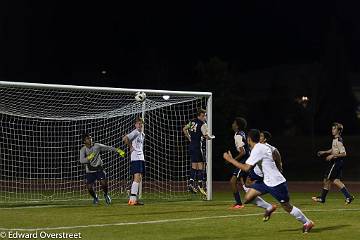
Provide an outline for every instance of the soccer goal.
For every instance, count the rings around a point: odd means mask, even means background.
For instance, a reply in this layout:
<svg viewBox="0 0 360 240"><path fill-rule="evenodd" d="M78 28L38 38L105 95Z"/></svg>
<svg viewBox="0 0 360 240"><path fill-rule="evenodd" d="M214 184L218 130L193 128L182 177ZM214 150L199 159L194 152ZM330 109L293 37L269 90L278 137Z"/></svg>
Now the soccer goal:
<svg viewBox="0 0 360 240"><path fill-rule="evenodd" d="M134 120L136 116L145 116L145 137L144 148L146 163L146 174L142 186L142 198L147 199L163 199L174 200L188 199L193 196L187 192L187 184L191 165L187 141L183 135L182 128L187 122L196 117L198 108L206 108L208 113L207 119L210 132L212 128L212 94L208 92L194 92L114 88L6 82L0 80L0 201L43 201L89 199L84 181L85 171L79 160L79 151L83 143L81 136L86 132L91 134L95 142L126 149L127 157L123 159L111 152L105 152L101 155L104 162L112 198L126 198L128 188L131 183L129 153L122 141L122 137L134 129ZM207 167L207 182L208 200L212 200L212 150L211 141L207 141L206 155ZM134 96L137 91L144 91L147 97L143 102L135 101Z"/></svg>

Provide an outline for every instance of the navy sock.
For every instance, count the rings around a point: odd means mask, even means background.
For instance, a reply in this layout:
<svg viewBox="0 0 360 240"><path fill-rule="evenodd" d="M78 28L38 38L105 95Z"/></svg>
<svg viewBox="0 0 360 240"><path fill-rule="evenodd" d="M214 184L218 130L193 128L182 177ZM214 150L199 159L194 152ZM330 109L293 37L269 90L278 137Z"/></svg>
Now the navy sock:
<svg viewBox="0 0 360 240"><path fill-rule="evenodd" d="M95 199L96 198L96 194L93 188L89 188L88 191L91 196Z"/></svg>
<svg viewBox="0 0 360 240"><path fill-rule="evenodd" d="M351 198L351 196L347 189L345 188L347 187L344 187L341 189L340 190L343 194L345 197L346 198Z"/></svg>
<svg viewBox="0 0 360 240"><path fill-rule="evenodd" d="M197 180L199 181L203 181L204 177L203 170L197 170Z"/></svg>
<svg viewBox="0 0 360 240"><path fill-rule="evenodd" d="M242 205L241 199L239 191L238 191L234 193L233 193L236 203L236 204L241 205Z"/></svg>
<svg viewBox="0 0 360 240"><path fill-rule="evenodd" d="M203 182L206 182L207 180L206 170L202 170L202 178Z"/></svg>
<svg viewBox="0 0 360 240"><path fill-rule="evenodd" d="M197 170L193 168L191 168L190 177L190 183L195 180L196 180L196 172Z"/></svg>
<svg viewBox="0 0 360 240"><path fill-rule="evenodd" d="M324 189L322 189L321 198L324 202L325 200L329 190L327 189L322 188Z"/></svg>
<svg viewBox="0 0 360 240"><path fill-rule="evenodd" d="M105 183L102 187L102 191L103 189L104 196L108 195L108 185L106 184Z"/></svg>

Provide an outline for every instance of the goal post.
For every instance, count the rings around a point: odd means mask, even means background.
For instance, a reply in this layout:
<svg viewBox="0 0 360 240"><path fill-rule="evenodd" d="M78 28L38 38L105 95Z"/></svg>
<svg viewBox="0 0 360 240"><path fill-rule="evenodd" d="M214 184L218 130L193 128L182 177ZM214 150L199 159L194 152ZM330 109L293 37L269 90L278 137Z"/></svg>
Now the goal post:
<svg viewBox="0 0 360 240"><path fill-rule="evenodd" d="M145 136L144 149L146 164L146 172L142 188L142 199L156 199L179 200L192 198L187 188L191 165L187 141L182 131L183 125L195 117L199 108L207 108L207 118L210 134L212 130L212 93L208 92L156 90L100 87L12 82L0 81L0 202L13 201L41 201L89 199L84 182L85 168L79 163L79 150L83 144L80 136L86 132L92 134L94 142L126 149L127 157L123 159L111 152L101 153L108 179L110 193L113 199L127 198L127 190L131 183L129 153L121 137L133 130L135 117L142 115L145 119ZM212 142L207 140L206 156L208 201L212 199ZM134 96L137 91L145 92L147 96L144 102L135 101ZM100 188L96 188L98 195L102 196ZM166 95L169 99L162 97Z"/></svg>

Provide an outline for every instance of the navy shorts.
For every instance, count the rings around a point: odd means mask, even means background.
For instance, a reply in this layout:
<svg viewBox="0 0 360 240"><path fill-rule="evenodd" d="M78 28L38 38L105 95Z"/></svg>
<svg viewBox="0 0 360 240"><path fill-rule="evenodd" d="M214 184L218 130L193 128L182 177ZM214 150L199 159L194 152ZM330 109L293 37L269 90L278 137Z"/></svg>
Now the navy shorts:
<svg viewBox="0 0 360 240"><path fill-rule="evenodd" d="M135 160L130 162L130 174L133 175L137 173L142 173L140 174L145 175L145 161L141 160Z"/></svg>
<svg viewBox="0 0 360 240"><path fill-rule="evenodd" d="M205 160L203 156L202 151L199 149L195 150L190 150L189 153L190 151L191 162L193 163L204 162Z"/></svg>
<svg viewBox="0 0 360 240"><path fill-rule="evenodd" d="M263 181L263 177L260 176L256 174L254 170L252 168L249 172L248 177L251 181Z"/></svg>
<svg viewBox="0 0 360 240"><path fill-rule="evenodd" d="M249 187L252 188L264 194L268 193L274 197L277 201L281 203L285 203L289 202L290 199L288 191L287 182L285 182L273 187L268 186L263 182L256 182Z"/></svg>
<svg viewBox="0 0 360 240"><path fill-rule="evenodd" d="M86 183L88 184L92 184L97 180L105 180L106 178L106 173L102 170L103 171L99 171L91 173L86 173Z"/></svg>
<svg viewBox="0 0 360 240"><path fill-rule="evenodd" d="M343 159L338 159L335 161L330 163L325 172L324 177L325 178L330 180L341 179L342 175L343 163L344 165Z"/></svg>

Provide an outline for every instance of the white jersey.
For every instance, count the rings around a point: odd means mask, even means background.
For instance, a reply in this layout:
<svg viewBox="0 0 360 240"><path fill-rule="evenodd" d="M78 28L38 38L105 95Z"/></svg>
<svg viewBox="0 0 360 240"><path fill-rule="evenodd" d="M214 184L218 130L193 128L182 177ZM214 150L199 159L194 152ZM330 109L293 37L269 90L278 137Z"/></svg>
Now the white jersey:
<svg viewBox="0 0 360 240"><path fill-rule="evenodd" d="M253 169L255 174L260 177L263 177L263 173L258 165L258 164L253 168L255 169Z"/></svg>
<svg viewBox="0 0 360 240"><path fill-rule="evenodd" d="M287 181L277 168L272 156L272 152L270 148L264 144L258 143L253 147L253 148L250 154L250 157L247 159L246 164L248 164L252 166L258 165L263 174L264 180L263 180L266 185L272 187L276 186Z"/></svg>
<svg viewBox="0 0 360 240"><path fill-rule="evenodd" d="M259 176L259 177L263 177L264 176L263 173L258 165L258 163L254 168L254 170L255 174ZM277 149L273 146L267 143L265 143L266 146L270 148L272 153Z"/></svg>
<svg viewBox="0 0 360 240"><path fill-rule="evenodd" d="M145 134L137 129L136 129L127 135L127 136L133 148L133 152L131 154L131 161L137 161L139 160L144 161L143 145Z"/></svg>
<svg viewBox="0 0 360 240"><path fill-rule="evenodd" d="M270 148L272 153L277 149L273 146L267 143L264 144L264 145Z"/></svg>

